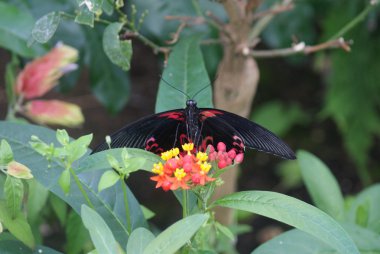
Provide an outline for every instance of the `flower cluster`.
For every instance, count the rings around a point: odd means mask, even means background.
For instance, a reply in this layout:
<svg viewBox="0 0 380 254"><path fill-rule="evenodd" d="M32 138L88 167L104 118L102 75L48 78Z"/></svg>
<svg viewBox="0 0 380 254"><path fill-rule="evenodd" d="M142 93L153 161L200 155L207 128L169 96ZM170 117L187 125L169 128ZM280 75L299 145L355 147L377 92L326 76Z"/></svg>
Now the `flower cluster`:
<svg viewBox="0 0 380 254"><path fill-rule="evenodd" d="M179 188L185 189L189 189L200 185L204 185L209 182L214 181L211 161L217 163L219 169L224 168L234 163L240 163L243 158L243 154L237 154L233 149L226 153L226 145L220 141L217 146L217 152L214 147L210 145L208 148L209 153L197 151L195 151L193 142L182 145L183 152L180 152L179 148L174 148L161 154L161 157L164 162L154 163L152 172L157 174L150 179L157 182L156 189L161 187L164 191L175 190Z"/></svg>
<svg viewBox="0 0 380 254"><path fill-rule="evenodd" d="M30 62L25 67L18 75L15 84L15 94L16 98L14 107L15 111L27 117L35 122L42 124L46 124L61 125L70 127L74 127L80 125L84 122L84 118L80 108L77 105L57 100L36 100L34 99L44 95L52 89L58 84L58 80L66 73L76 69L77 65L74 63L78 57L78 50L63 44L59 44L45 55ZM25 104L23 103L25 99L28 100Z"/></svg>

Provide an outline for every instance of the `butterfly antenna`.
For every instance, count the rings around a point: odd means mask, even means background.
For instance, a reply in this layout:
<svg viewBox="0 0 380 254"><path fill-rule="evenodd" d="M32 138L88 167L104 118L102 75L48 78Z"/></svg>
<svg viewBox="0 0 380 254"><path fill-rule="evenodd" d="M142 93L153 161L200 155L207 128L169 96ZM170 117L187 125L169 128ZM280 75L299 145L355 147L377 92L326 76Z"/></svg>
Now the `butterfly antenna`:
<svg viewBox="0 0 380 254"><path fill-rule="evenodd" d="M193 95L192 99L193 97L193 99L204 90L209 87L210 83L209 83L201 89Z"/></svg>
<svg viewBox="0 0 380 254"><path fill-rule="evenodd" d="M185 93L179 89L170 84L170 83L163 78L163 76L161 76L161 80L164 81L165 84L176 90L181 93L187 97L187 99L190 99L190 97Z"/></svg>

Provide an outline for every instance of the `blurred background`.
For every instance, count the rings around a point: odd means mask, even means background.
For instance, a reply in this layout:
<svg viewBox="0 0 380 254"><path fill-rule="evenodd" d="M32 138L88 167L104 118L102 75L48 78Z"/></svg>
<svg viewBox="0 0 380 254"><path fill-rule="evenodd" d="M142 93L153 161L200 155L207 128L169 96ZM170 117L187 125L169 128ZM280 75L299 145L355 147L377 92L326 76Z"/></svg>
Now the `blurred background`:
<svg viewBox="0 0 380 254"><path fill-rule="evenodd" d="M257 50L287 48L301 40L311 46L326 41L351 22L356 20L355 25L344 35L344 39L350 42L351 52L340 49L327 49L314 54L262 59L256 59L261 77L251 110L251 119L271 130L285 140L294 150L303 149L312 152L328 165L338 180L344 195L353 195L370 183L378 182L380 178L380 64L380 26L379 8L371 6L368 0L351 1L347 0L301 0L293 2L294 7L288 11L274 16L261 34ZM110 134L125 125L144 116L154 113L155 99L163 67L164 54L157 54L140 40L132 37L133 53L130 70L126 73L110 62L102 50L102 34L105 26L95 22L94 28L76 23L72 20L62 18L55 34L49 42L43 45L35 44L30 48L25 46L36 20L53 10L74 13L77 6L76 1L2 0L0 6L10 8L14 11L0 14L0 118L5 119L7 103L5 91L5 67L14 54L18 56L22 65L47 51L60 41L80 50L79 69L64 77L55 91L50 92L45 98L56 98L78 104L81 108L85 117L85 123L79 128L67 129L72 137L94 133L93 147L104 140L105 135ZM296 162L286 162L269 155L249 150L239 172L238 190L269 190L281 192L308 202L309 198L302 183ZM158 45L163 45L178 28L179 22L165 19L168 15L194 16L196 11L191 1L163 1L142 0L128 2L121 10L128 13L149 11L141 25L141 34ZM181 211L173 195L154 188L154 184L146 173L135 173L129 180L129 186L140 202L156 213L151 222L161 228L168 226L180 217ZM254 218L239 213L240 223L252 225L253 231L239 237L238 248L251 250L261 242L286 228L268 219L260 217ZM202 49L211 80L215 80L218 65L223 55L223 49L219 43L202 44ZM206 25L186 27L180 36L201 32L209 39L219 39L218 30ZM198 1L203 11L212 10L213 14L223 21L227 19L224 9L217 1ZM262 1L261 10L265 10L280 1ZM62 234L58 227L49 240L58 245L57 235ZM111 20L118 16L114 13L106 17Z"/></svg>

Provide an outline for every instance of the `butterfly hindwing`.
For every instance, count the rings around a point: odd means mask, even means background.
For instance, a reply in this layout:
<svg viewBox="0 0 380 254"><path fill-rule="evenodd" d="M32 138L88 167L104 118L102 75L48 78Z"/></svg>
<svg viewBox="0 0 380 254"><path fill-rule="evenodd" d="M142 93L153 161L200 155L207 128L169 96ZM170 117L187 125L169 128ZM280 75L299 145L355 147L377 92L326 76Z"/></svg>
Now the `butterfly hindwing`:
<svg viewBox="0 0 380 254"><path fill-rule="evenodd" d="M163 112L145 117L126 126L111 135L111 148L132 147L145 149L157 153L170 149L179 142L175 135L184 133L186 129L186 126L183 109L180 109ZM109 145L104 142L94 149L92 153L95 153L107 149Z"/></svg>
<svg viewBox="0 0 380 254"><path fill-rule="evenodd" d="M295 159L294 152L283 141L270 131L259 125L247 119L232 113L217 109L207 108L202 108L200 111L200 123L203 124L203 132L206 135L213 135L214 139L214 144L219 139L225 143L230 142L233 144L241 139L245 147L247 147L279 156L288 159ZM209 127L216 131L207 130Z"/></svg>

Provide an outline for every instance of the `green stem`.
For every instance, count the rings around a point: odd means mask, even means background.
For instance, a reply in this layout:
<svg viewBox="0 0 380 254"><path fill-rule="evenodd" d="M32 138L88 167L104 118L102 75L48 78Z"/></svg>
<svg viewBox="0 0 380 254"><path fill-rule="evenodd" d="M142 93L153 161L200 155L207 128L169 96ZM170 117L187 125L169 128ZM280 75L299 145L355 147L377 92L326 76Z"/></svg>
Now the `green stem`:
<svg viewBox="0 0 380 254"><path fill-rule="evenodd" d="M89 206L94 209L94 206L89 198L80 181L78 177L72 167L69 167L69 170L75 181L84 198L85 198Z"/></svg>
<svg viewBox="0 0 380 254"><path fill-rule="evenodd" d="M186 218L188 215L188 191L186 190L182 190L182 202L183 214L183 218Z"/></svg>
<svg viewBox="0 0 380 254"><path fill-rule="evenodd" d="M370 4L361 12L352 20L348 23L329 39L332 40L337 39L341 37L352 29L358 24L364 20L367 16L370 11L375 8L377 4L376 3L374 4Z"/></svg>
<svg viewBox="0 0 380 254"><path fill-rule="evenodd" d="M128 232L131 233L132 229L132 226L130 217L130 213L128 200L127 191L126 185L123 179L124 179L124 176L120 178L121 183L123 192L123 196L124 200L125 208L126 215L127 227Z"/></svg>

